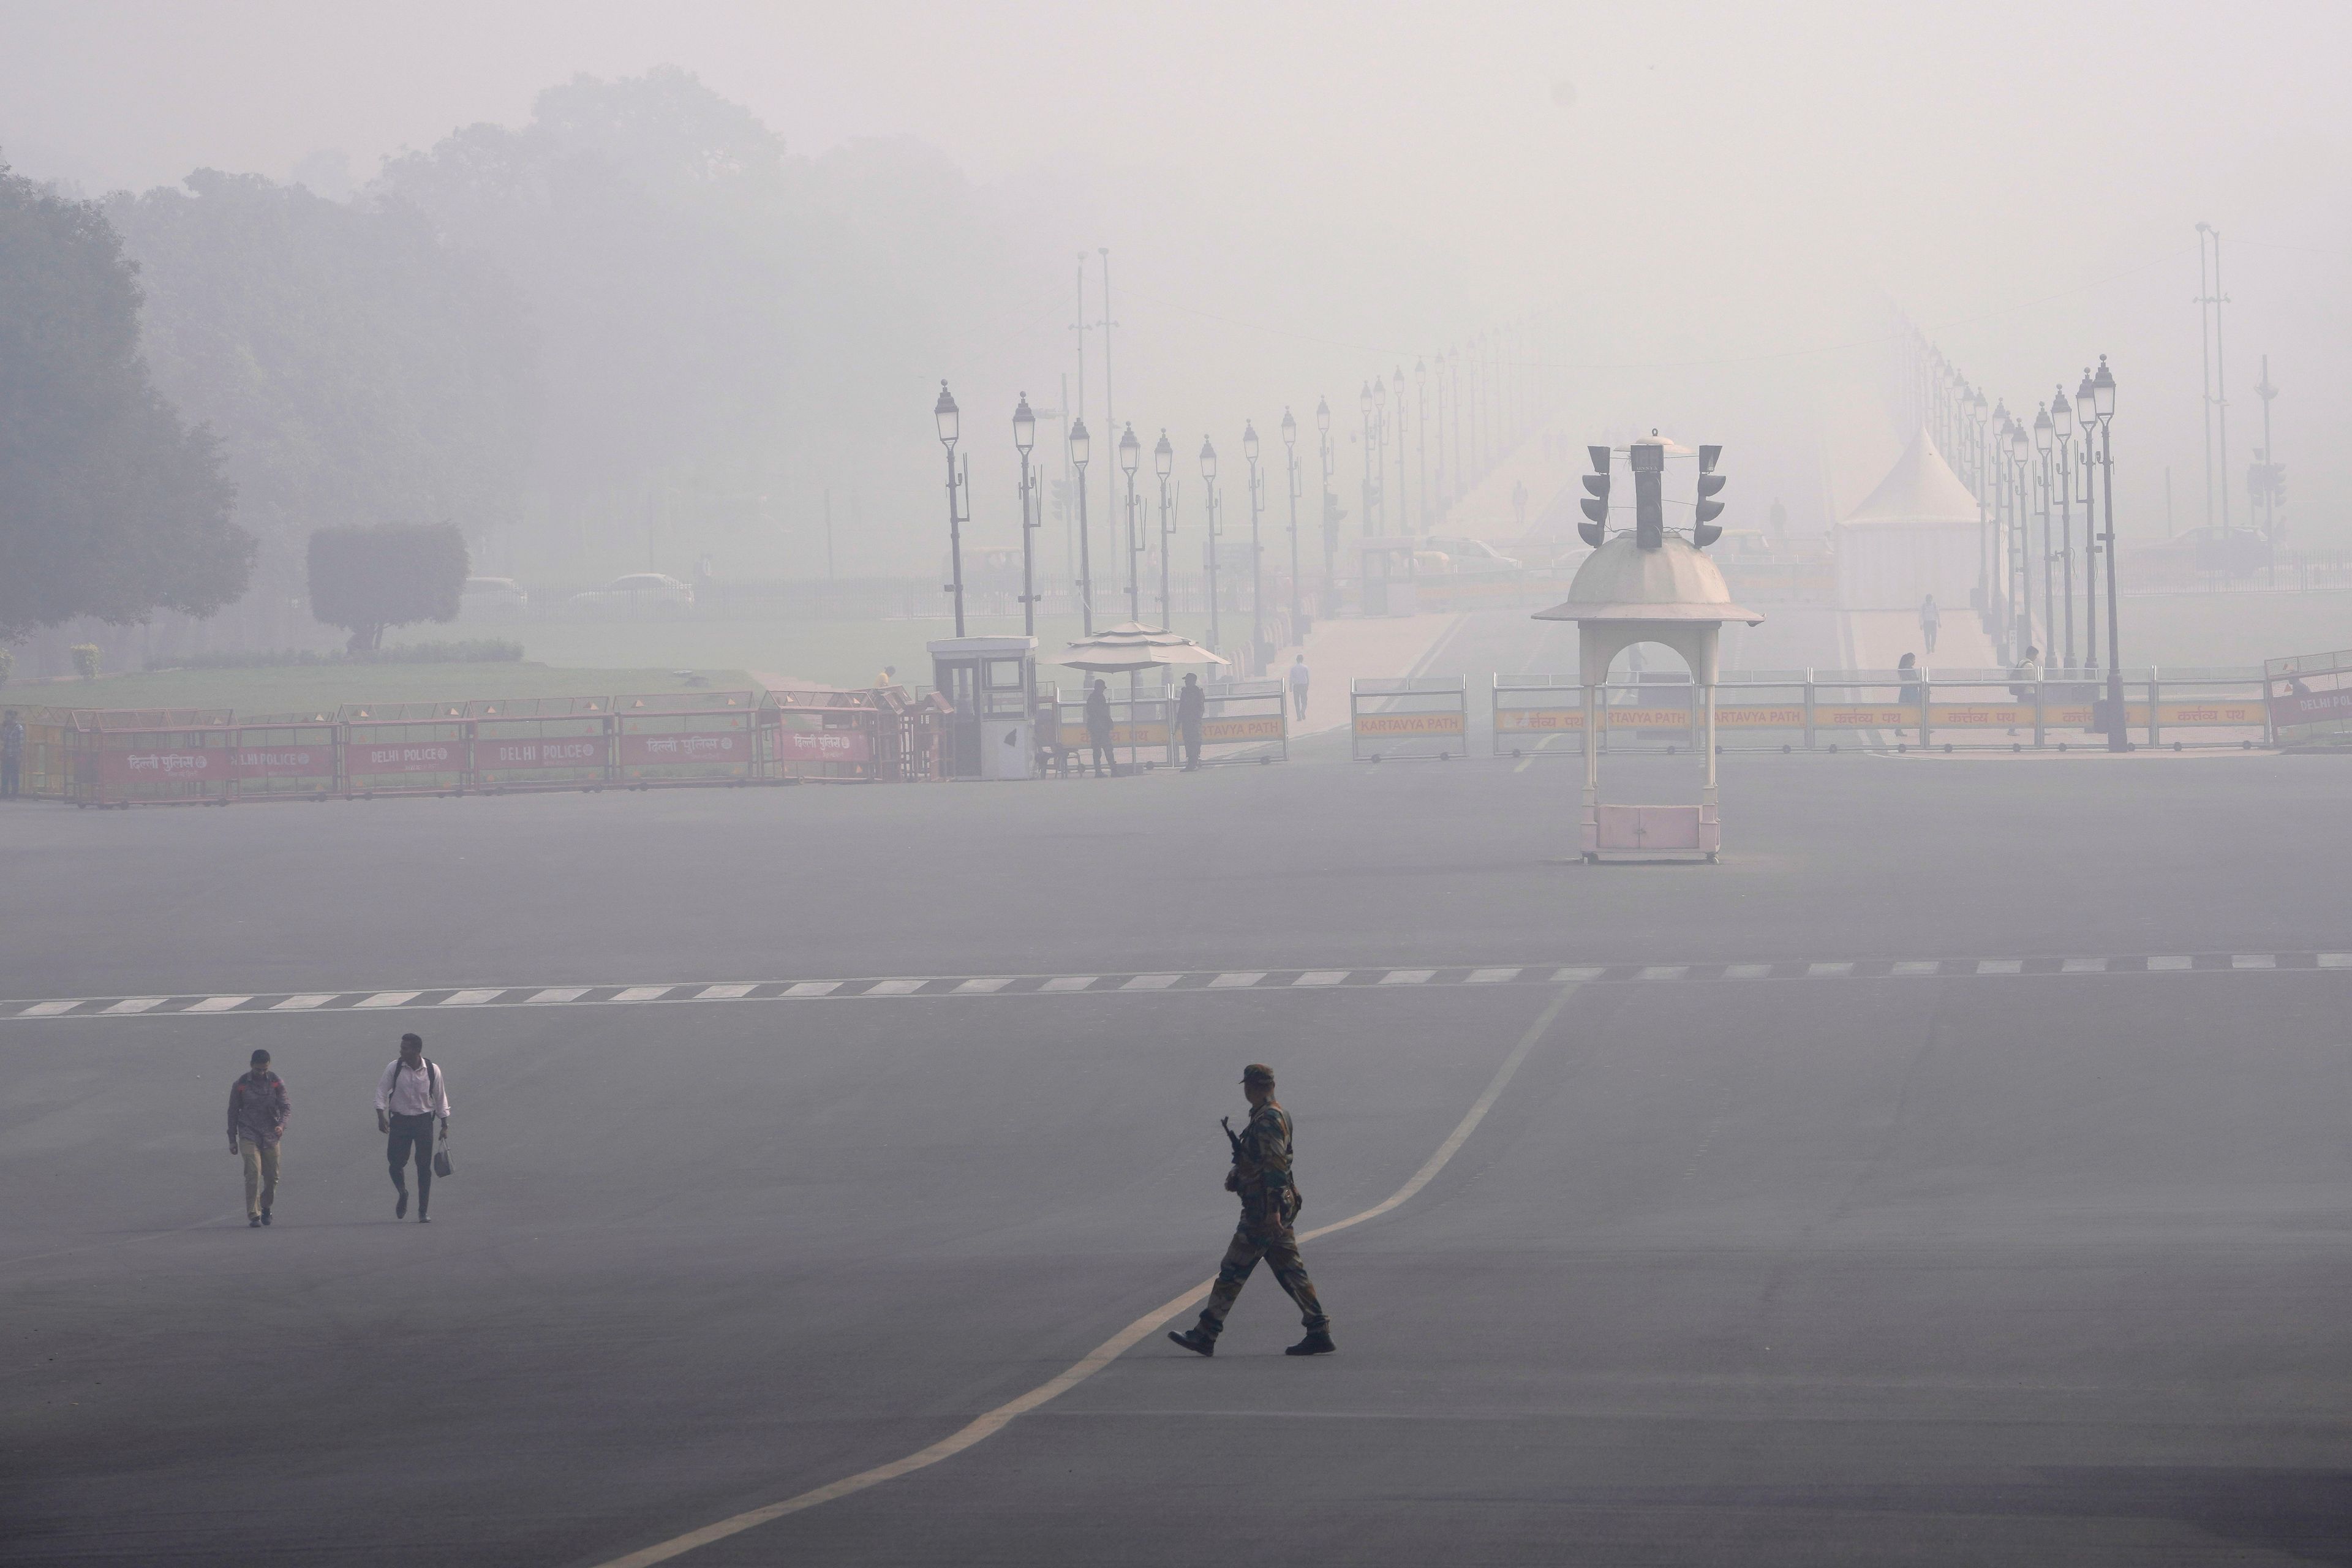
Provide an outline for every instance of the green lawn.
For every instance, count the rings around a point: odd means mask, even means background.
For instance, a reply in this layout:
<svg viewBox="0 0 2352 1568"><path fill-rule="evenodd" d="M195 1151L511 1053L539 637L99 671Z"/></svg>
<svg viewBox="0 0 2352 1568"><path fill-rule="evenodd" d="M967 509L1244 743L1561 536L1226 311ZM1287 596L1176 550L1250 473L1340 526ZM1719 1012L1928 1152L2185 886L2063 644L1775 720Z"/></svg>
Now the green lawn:
<svg viewBox="0 0 2352 1568"><path fill-rule="evenodd" d="M20 705L64 708L227 708L240 717L331 714L343 703L632 695L677 691L689 688L672 672L684 665L657 668L556 668L539 662L499 663L339 665L246 669L179 670L102 676L95 681L72 680L9 685L0 698ZM703 670L712 689L748 689L758 684L739 668Z"/></svg>
<svg viewBox="0 0 2352 1568"><path fill-rule="evenodd" d="M783 679L831 686L870 686L885 665L897 667L901 683L927 686L931 681L926 642L953 637L952 623L943 618L856 621L840 620L681 619L598 622L563 620L510 623L495 634L522 641L530 658L554 664L614 662L674 668L709 665L757 671ZM1076 617L1048 616L1040 618L1037 635L1043 658L1081 636ZM973 617L967 618L967 636L1018 635L1023 629L1019 616Z"/></svg>

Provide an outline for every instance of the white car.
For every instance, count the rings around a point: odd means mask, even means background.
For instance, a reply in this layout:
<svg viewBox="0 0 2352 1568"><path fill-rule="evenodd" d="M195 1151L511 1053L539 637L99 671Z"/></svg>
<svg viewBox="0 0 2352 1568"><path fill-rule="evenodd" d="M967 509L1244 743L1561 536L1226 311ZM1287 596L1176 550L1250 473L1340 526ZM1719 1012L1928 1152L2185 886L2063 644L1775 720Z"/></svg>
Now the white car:
<svg viewBox="0 0 2352 1568"><path fill-rule="evenodd" d="M1510 573L1519 570L1523 564L1518 560L1500 554L1483 542L1469 539L1433 537L1424 542L1429 550L1443 552L1454 573L1465 574Z"/></svg>
<svg viewBox="0 0 2352 1568"><path fill-rule="evenodd" d="M571 608L584 610L646 614L677 613L692 609L694 599L692 588L680 580L657 573L640 573L618 577L603 588L576 595L569 601Z"/></svg>
<svg viewBox="0 0 2352 1568"><path fill-rule="evenodd" d="M519 616L529 612L529 595L518 583L511 578L468 576L461 587L461 615L485 617Z"/></svg>

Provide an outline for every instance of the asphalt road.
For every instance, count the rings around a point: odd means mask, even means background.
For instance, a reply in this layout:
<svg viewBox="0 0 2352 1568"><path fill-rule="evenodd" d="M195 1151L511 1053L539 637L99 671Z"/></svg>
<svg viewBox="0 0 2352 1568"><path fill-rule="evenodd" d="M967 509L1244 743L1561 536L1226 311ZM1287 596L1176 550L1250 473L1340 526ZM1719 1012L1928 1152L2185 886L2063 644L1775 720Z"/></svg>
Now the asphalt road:
<svg viewBox="0 0 2352 1568"><path fill-rule="evenodd" d="M1563 987L1544 965L2347 952L2345 767L2318 758L1727 758L1727 864L1716 868L1564 865L1572 772L1494 761L1350 767L1324 751L1283 767L1013 786L400 801L152 813L0 812L10 900L0 997L1345 966L1530 965L1509 982L0 1020L0 1285L10 1363L0 1386L0 1556L12 1563L597 1563L912 1454L1048 1379L1211 1272L1231 1219L1220 1131L1247 1059L1280 1068L1312 1226L1381 1203L1423 1167ZM2352 1332L2336 1306L2352 1272L2352 970L2125 972L1594 981L1576 985L1449 1164L1394 1212L1307 1246L1343 1350L1289 1361L1296 1316L1262 1273L1209 1363L1150 1337L1087 1380L953 1458L683 1554L681 1563L1192 1563L1244 1554L1356 1563L2352 1563ZM457 1162L427 1227L394 1222L367 1096L401 1026L422 1027L450 1076ZM296 1101L276 1227L247 1232L220 1114L253 1045L273 1049ZM1624 791L1685 789L1689 760L1625 763Z"/></svg>

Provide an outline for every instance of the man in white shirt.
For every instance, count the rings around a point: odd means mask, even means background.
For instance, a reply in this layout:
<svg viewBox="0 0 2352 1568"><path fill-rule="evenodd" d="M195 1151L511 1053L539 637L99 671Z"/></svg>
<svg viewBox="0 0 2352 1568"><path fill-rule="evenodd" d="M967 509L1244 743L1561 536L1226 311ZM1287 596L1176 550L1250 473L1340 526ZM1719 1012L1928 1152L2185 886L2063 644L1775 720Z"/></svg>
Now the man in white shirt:
<svg viewBox="0 0 2352 1568"><path fill-rule="evenodd" d="M1302 652L1296 656L1293 666L1287 670L1287 681L1293 700L1294 717L1300 720L1306 718L1310 675Z"/></svg>
<svg viewBox="0 0 2352 1568"><path fill-rule="evenodd" d="M404 1172L413 1154L418 1183L417 1221L429 1224L428 1210L433 1176L434 1123L438 1118L440 1140L446 1143L450 1106L444 1076L437 1065L424 1057L421 1037L412 1033L401 1037L399 1056L388 1065L380 1080L374 1101L380 1131L388 1133L387 1152L391 1178L397 1191L395 1218L404 1218L410 1200Z"/></svg>

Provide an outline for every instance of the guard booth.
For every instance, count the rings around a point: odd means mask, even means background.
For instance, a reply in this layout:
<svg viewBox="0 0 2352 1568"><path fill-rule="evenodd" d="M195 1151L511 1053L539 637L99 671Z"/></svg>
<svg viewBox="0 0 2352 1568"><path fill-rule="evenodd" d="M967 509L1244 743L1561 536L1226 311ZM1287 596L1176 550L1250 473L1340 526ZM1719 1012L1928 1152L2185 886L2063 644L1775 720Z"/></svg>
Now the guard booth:
<svg viewBox="0 0 2352 1568"><path fill-rule="evenodd" d="M1356 544L1360 565L1361 611L1367 616L1412 616L1419 612L1415 555L1423 542L1413 536L1364 538Z"/></svg>
<svg viewBox="0 0 2352 1568"><path fill-rule="evenodd" d="M1033 717L1035 707L1036 638L1029 637L987 637L942 639L926 645L933 661L934 689L949 706L944 775L950 778L1027 779L1034 775Z"/></svg>

